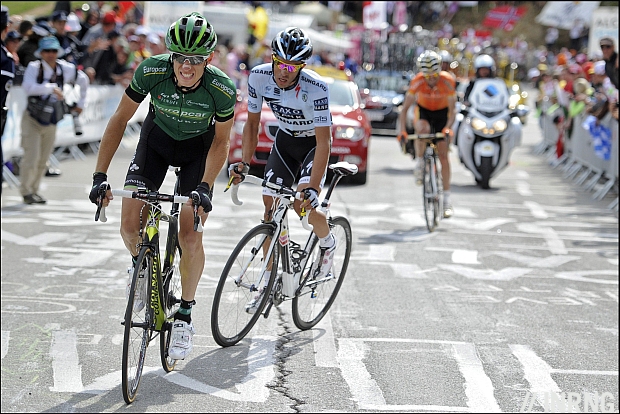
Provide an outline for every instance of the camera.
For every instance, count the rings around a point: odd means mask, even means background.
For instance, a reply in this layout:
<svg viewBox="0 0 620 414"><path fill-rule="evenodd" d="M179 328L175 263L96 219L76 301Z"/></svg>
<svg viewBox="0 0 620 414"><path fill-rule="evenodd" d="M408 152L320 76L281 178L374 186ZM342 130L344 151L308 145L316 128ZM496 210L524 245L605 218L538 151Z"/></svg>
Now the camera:
<svg viewBox="0 0 620 414"><path fill-rule="evenodd" d="M74 104L70 106L69 107L69 111L73 118L74 128L74 134L78 136L83 134L82 126L80 121L79 118L79 114L75 109L77 105L78 104Z"/></svg>

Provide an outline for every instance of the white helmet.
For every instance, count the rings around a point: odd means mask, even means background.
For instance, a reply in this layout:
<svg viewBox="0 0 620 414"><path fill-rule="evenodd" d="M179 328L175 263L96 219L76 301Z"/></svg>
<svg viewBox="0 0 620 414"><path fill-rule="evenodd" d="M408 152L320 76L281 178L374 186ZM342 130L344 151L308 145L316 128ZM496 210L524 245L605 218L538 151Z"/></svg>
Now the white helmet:
<svg viewBox="0 0 620 414"><path fill-rule="evenodd" d="M477 57L474 62L474 68L476 72L476 75L478 75L478 70L481 68L489 68L491 71L491 76L495 76L496 66L495 68L495 63L492 57L486 54L482 54Z"/></svg>
<svg viewBox="0 0 620 414"><path fill-rule="evenodd" d="M441 70L441 64L442 60L440 56L435 52L431 50L426 50L419 56L417 60L418 68L423 74L430 74L439 73Z"/></svg>

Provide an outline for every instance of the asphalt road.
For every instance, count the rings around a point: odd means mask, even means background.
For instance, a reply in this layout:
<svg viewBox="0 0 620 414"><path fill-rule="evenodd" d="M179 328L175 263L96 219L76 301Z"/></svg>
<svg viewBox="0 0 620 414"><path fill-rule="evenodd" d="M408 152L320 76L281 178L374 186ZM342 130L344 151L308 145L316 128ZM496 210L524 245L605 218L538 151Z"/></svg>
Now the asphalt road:
<svg viewBox="0 0 620 414"><path fill-rule="evenodd" d="M2 324L2 412L266 412L412 412L493 412L542 411L546 400L559 393L591 412L594 392L597 411L618 409L618 215L606 208L615 195L598 202L531 150L542 139L535 119L531 118L524 130L523 145L514 151L510 166L483 191L452 153L454 218L441 221L437 230L429 235L422 214L421 188L414 185L411 160L400 153L394 137L372 137L369 180L365 186L339 186L332 200L333 211L351 219L354 241L352 260L341 292L330 312L317 328L302 333L293 326L289 301L260 321L245 341L227 350L217 346L210 335L210 310L214 289L226 258L244 232L259 222L262 210L258 188L248 186L239 193L245 205L236 207L224 191L224 173L216 181L214 209L206 224L204 239L207 262L199 288L193 315L197 332L194 351L173 373L164 374L159 363L159 343L151 345L137 400L126 408L121 391L122 314L129 257L118 234L120 203L116 201L108 210L108 223L94 222L95 207L86 198L96 157L90 152L85 160L62 160L62 176L44 179L41 194L50 200L46 205L24 205L16 189L5 186L2 197ZM120 186L136 142L129 140L114 159L109 175L111 184ZM170 175L163 186L171 190L173 179Z"/></svg>

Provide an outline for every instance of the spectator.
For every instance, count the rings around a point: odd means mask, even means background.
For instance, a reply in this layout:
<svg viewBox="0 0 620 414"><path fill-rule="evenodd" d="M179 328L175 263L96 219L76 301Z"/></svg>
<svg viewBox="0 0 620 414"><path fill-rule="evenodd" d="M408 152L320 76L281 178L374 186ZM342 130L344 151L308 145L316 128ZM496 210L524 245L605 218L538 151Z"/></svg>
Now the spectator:
<svg viewBox="0 0 620 414"><path fill-rule="evenodd" d="M125 45L116 50L116 61L111 70L110 75L111 79L115 84L119 84L126 88L131 81L134 71L131 67L129 63L128 59L130 52L129 46Z"/></svg>
<svg viewBox="0 0 620 414"><path fill-rule="evenodd" d="M38 24L32 25L32 22L24 21L20 27L20 33L27 38L22 42L17 51L21 67L27 67L30 62L37 60L35 53L38 48L38 44L41 39L52 34L45 28ZM26 31L26 27L31 26L31 29Z"/></svg>
<svg viewBox="0 0 620 414"><path fill-rule="evenodd" d="M615 46L613 38L608 37L603 37L599 42L603 55L603 60L605 63L605 70L606 74L609 78L616 89L620 88L618 84L618 69L616 65L618 54L615 50Z"/></svg>
<svg viewBox="0 0 620 414"><path fill-rule="evenodd" d="M555 49L555 44L559 36L559 32L557 28L553 27L549 27L547 30L545 37L545 41L547 48L548 51L554 51Z"/></svg>
<svg viewBox="0 0 620 414"><path fill-rule="evenodd" d="M358 65L356 61L355 60L351 58L349 54L345 53L344 56L344 68L350 70L353 75L356 75L358 71Z"/></svg>
<svg viewBox="0 0 620 414"><path fill-rule="evenodd" d="M83 38L88 31L90 29L95 26L99 23L99 13L91 9L86 16L86 17L82 23L77 38L81 41L83 41Z"/></svg>
<svg viewBox="0 0 620 414"><path fill-rule="evenodd" d="M19 58L17 52L19 46L22 39L22 37L19 32L13 30L8 32L4 40L5 46L12 56L16 66L20 65L19 64Z"/></svg>
<svg viewBox="0 0 620 414"><path fill-rule="evenodd" d="M29 63L25 73L22 85L24 93L29 96L28 107L24 112L21 125L23 155L20 165L20 191L26 204L43 204L47 201L38 194L40 183L43 176L48 169L47 161L53 149L56 136L56 123L61 120L65 113L63 85L67 83L74 83L80 86L80 98L74 111L81 114L88 87L88 79L82 72L77 70L76 66L58 58L64 56L64 51L56 37L48 36L41 39L35 56L40 59Z"/></svg>
<svg viewBox="0 0 620 414"><path fill-rule="evenodd" d="M56 31L55 35L64 51L64 59L69 62L77 65L83 54L84 49L80 40L71 34L67 34L66 29L68 18L68 13L58 10L53 12L51 20L53 29Z"/></svg>
<svg viewBox="0 0 620 414"><path fill-rule="evenodd" d="M87 47L87 59L93 59L97 53L108 48L110 43L108 35L116 29L116 20L114 11L106 13L101 22L90 28L86 33L82 39L82 43Z"/></svg>
<svg viewBox="0 0 620 414"><path fill-rule="evenodd" d="M15 76L16 66L10 52L5 46L4 42L8 33L10 21L9 14L9 9L5 6L1 6L0 13L0 44L1 48L0 53L0 63L1 67L0 80L0 87L3 92L1 96L0 105L1 116L0 119L0 138L3 134L8 111L5 107L8 92L12 85L13 80ZM2 170L4 167L4 161L2 147L0 144L0 156L2 164ZM0 195L1 193L1 183L0 181Z"/></svg>
<svg viewBox="0 0 620 414"><path fill-rule="evenodd" d="M147 37L147 43L146 48L152 56L167 53L167 49L165 47L164 43L161 38L157 33L150 33Z"/></svg>
<svg viewBox="0 0 620 414"><path fill-rule="evenodd" d="M578 51L581 49L582 39L585 35L587 29L582 18L577 18L574 22L569 31L570 44L568 48Z"/></svg>

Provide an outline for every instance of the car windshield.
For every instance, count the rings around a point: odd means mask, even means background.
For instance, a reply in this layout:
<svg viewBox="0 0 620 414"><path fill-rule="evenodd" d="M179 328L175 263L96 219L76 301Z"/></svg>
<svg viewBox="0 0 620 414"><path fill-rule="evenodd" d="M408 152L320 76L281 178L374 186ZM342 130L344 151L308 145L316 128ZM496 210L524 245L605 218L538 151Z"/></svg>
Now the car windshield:
<svg viewBox="0 0 620 414"><path fill-rule="evenodd" d="M381 90L388 90L402 93L408 88L408 79L398 74L392 76L386 75L378 75L366 74L356 78L356 83L360 89Z"/></svg>
<svg viewBox="0 0 620 414"><path fill-rule="evenodd" d="M329 85L329 97L330 105L347 106L354 106L355 102L352 93L351 88L347 81L333 80L333 82L328 81Z"/></svg>

